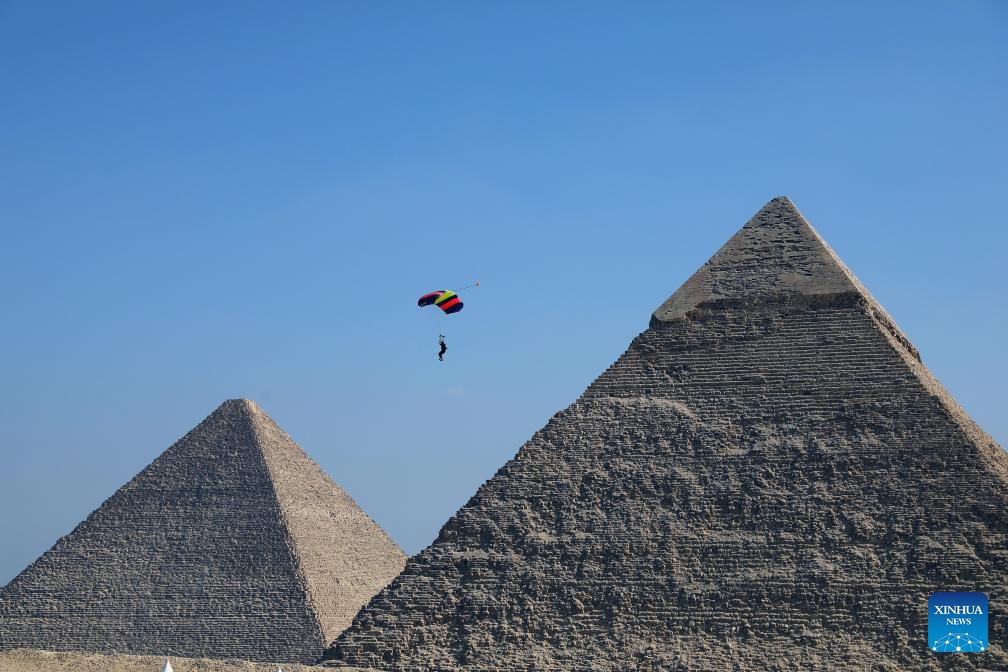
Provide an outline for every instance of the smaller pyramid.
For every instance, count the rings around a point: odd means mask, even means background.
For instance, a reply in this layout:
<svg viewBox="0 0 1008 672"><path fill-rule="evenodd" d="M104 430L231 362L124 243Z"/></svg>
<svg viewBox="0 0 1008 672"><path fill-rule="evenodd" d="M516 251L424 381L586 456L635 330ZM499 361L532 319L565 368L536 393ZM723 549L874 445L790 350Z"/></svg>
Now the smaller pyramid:
<svg viewBox="0 0 1008 672"><path fill-rule="evenodd" d="M0 649L19 647L273 661L311 662L349 623L360 607L403 569L405 553L252 400L229 400L162 454L0 591Z"/></svg>

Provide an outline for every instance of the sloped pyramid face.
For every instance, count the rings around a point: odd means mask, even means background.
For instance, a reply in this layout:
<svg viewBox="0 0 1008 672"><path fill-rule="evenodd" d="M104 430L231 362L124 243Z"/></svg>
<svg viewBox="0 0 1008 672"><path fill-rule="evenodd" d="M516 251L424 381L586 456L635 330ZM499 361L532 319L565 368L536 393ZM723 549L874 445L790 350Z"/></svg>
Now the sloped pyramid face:
<svg viewBox="0 0 1008 672"><path fill-rule="evenodd" d="M433 544L408 562L405 571L375 597L327 652L326 658L388 670L676 670L860 669L1008 669L1008 454L973 424L922 366L916 350L789 202L781 197L770 202L653 315L650 326L575 403L555 416L446 524ZM941 657L929 652L927 598L934 591L984 591L990 598L990 645L987 653Z"/></svg>
<svg viewBox="0 0 1008 672"><path fill-rule="evenodd" d="M60 650L144 653L197 657L227 657L268 661L314 661L366 601L402 569L406 557L394 542L252 401L234 400L225 403L118 491L82 523L0 591L0 649L21 646Z"/></svg>

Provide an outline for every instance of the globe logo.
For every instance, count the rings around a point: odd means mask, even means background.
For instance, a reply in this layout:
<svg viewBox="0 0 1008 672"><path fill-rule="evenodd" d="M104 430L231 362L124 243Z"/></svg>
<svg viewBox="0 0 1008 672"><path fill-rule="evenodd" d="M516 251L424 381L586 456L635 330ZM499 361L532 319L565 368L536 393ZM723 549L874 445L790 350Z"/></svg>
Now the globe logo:
<svg viewBox="0 0 1008 672"><path fill-rule="evenodd" d="M988 623L988 597L982 592L934 592L928 600L928 631L929 647L933 653L982 653L987 649Z"/></svg>

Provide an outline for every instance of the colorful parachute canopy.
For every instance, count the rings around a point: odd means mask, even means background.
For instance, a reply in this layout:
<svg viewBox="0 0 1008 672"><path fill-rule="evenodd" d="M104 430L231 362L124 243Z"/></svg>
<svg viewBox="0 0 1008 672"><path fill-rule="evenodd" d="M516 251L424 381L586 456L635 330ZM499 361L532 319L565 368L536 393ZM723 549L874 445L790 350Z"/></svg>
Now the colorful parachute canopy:
<svg viewBox="0 0 1008 672"><path fill-rule="evenodd" d="M418 306L422 307L434 305L440 308L444 313L449 314L458 312L463 308L463 304L456 293L449 290L440 290L423 295L418 301Z"/></svg>

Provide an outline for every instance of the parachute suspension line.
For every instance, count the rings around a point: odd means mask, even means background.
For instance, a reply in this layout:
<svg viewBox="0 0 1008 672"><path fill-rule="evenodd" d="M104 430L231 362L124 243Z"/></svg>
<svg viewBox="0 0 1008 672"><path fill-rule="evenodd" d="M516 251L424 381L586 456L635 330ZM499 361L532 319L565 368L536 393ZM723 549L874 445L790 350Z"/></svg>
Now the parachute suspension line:
<svg viewBox="0 0 1008 672"><path fill-rule="evenodd" d="M462 287L458 289L461 290L480 286L480 281L477 280L472 284Z"/></svg>

